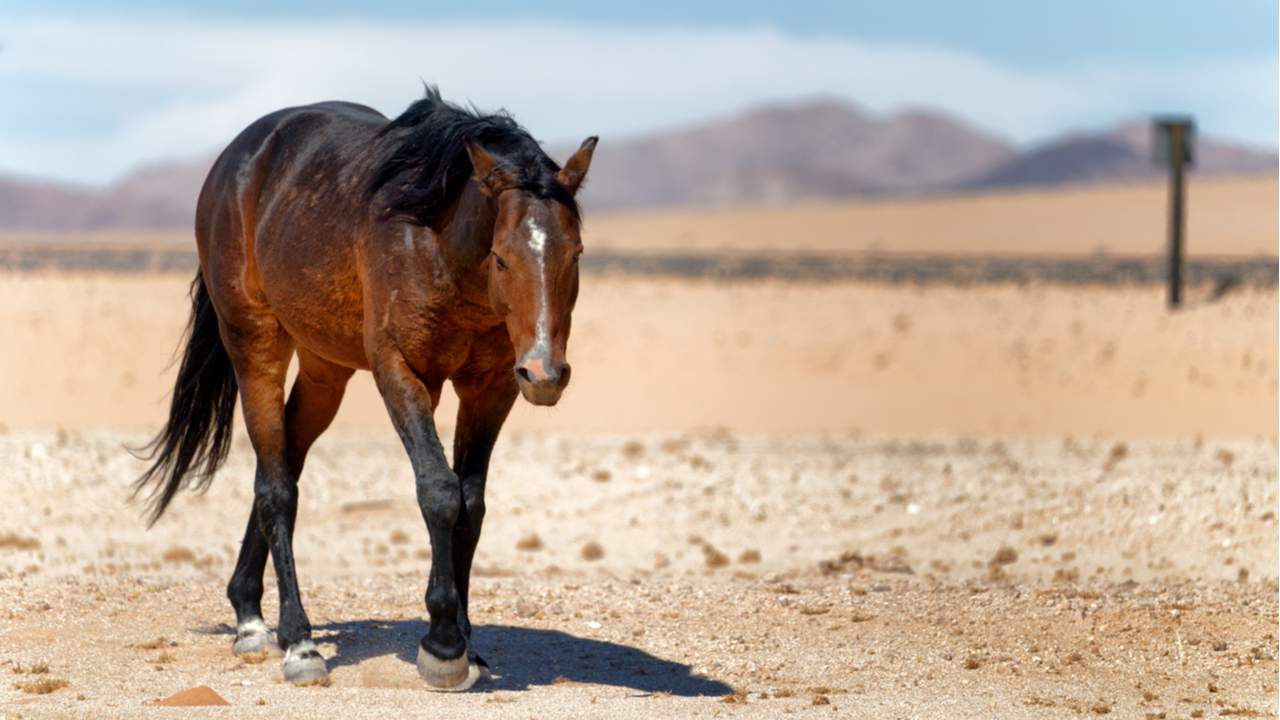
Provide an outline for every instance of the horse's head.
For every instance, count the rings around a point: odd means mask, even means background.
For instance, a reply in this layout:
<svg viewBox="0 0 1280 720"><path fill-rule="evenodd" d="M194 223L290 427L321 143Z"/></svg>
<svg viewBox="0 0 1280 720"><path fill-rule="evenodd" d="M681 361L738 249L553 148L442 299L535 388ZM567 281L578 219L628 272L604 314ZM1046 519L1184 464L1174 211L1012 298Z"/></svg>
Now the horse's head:
<svg viewBox="0 0 1280 720"><path fill-rule="evenodd" d="M570 379L570 367L566 361L566 347L579 285L578 259L583 248L579 231L579 218L571 200L585 177L597 139L589 137L554 176L545 181L557 183L553 192L531 192L520 168L507 167L478 143L467 144L474 172L482 190L496 201L497 211L491 251L487 261L488 289L491 306L503 317L516 355L513 371L523 397L534 405L555 405ZM570 203L555 199L558 194Z"/></svg>

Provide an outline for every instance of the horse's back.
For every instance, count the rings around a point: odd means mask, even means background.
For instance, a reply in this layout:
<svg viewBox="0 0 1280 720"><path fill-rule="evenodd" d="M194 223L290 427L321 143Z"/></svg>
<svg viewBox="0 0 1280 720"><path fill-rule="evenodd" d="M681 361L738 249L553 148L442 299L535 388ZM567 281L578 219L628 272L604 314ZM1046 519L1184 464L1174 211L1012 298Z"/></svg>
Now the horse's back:
<svg viewBox="0 0 1280 720"><path fill-rule="evenodd" d="M298 341L325 357L350 365L363 361L358 341L360 308L350 303L358 280L354 235L365 218L364 178L369 146L388 119L373 109L353 103L335 101L283 109L261 117L238 134L216 160L200 193L196 217L197 244L206 284L224 322L270 311ZM325 323L313 323L308 318L325 316Z"/></svg>

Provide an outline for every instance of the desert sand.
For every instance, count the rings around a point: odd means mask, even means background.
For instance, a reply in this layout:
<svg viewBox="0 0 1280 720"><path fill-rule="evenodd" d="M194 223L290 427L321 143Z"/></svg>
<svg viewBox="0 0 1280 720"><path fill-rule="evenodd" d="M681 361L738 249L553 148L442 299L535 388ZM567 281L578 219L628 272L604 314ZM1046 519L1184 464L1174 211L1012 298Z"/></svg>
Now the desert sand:
<svg viewBox="0 0 1280 720"><path fill-rule="evenodd" d="M586 277L568 351L575 378L560 406L546 411L518 405L508 425L514 429L601 432L666 432L720 426L737 430L783 432L844 431L1193 438L1197 435L1270 439L1277 434L1277 297L1274 290L1241 290L1215 302L1197 295L1181 313L1166 313L1160 288L970 287L691 283L613 280ZM153 431L163 423L175 349L189 312L186 276L14 275L0 280L0 318L11 351L0 355L0 423L9 429ZM356 374L335 425L338 429L392 432L369 374ZM442 425L451 425L454 404L447 398L440 412Z"/></svg>
<svg viewBox="0 0 1280 720"><path fill-rule="evenodd" d="M251 494L252 457L242 442L207 495L181 498L154 530L146 532L124 489L140 466L119 448L137 435L17 433L0 438L0 463L17 471L0 514L0 673L0 708L12 716L170 717L173 711L148 704L185 689L207 686L234 707L234 717L337 713L350 718L428 712L450 717L563 717L814 716L955 718L1274 714L1276 709L1276 454L1271 442L979 441L938 436L911 440L826 434L793 438L723 432L612 436L513 432L495 456L473 604L477 646L498 674L466 696L425 694L412 664L416 639L424 632L422 597L428 554L407 464L394 439L340 434L321 440L304 475L296 548L305 599L333 677L329 688L294 688L280 682L277 661L249 665L230 656L230 610L222 594ZM45 696L14 687L43 679L69 683Z"/></svg>
<svg viewBox="0 0 1280 720"><path fill-rule="evenodd" d="M128 488L143 466L123 449L142 442L163 423L175 349L187 314L187 274L72 274L0 275L0 322L6 329L0 379L0 715L7 717L375 717L431 713L444 717L743 717L992 718L1276 716L1277 708L1277 294L1274 287L1239 286L1218 297L1197 286L1184 310L1170 314L1156 285L752 283L585 276L569 352L575 380L554 410L518 405L495 454L474 585L475 640L497 675L464 696L425 693L413 666L429 552L408 466L367 374L357 374L333 429L313 449L302 483L296 550L304 598L333 679L330 688L295 688L280 682L278 662L246 663L231 657L231 611L223 595L251 498L252 456L242 435L207 495L182 495L155 529L147 530ZM588 219L600 242L634 250L729 245L780 252L781 228L801 217L824 224L797 241L822 252L871 249L879 232L893 251L1149 254L1160 241L1162 187L1146 185L1005 197L714 213ZM1275 255L1275 180L1193 184L1192 238L1220 237L1215 253ZM438 418L448 447L454 406L447 393ZM274 619L275 587L268 572L267 616Z"/></svg>

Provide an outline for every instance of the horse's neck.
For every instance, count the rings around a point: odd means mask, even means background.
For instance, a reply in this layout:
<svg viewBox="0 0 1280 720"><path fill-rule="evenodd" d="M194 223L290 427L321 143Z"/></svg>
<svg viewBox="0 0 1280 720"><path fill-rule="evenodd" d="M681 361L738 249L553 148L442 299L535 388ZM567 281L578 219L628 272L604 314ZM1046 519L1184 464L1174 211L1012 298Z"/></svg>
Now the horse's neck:
<svg viewBox="0 0 1280 720"><path fill-rule="evenodd" d="M491 249L496 214L491 202L473 183L468 183L449 213L447 222L437 232L446 262L457 286L467 300L488 306L487 280L484 261Z"/></svg>

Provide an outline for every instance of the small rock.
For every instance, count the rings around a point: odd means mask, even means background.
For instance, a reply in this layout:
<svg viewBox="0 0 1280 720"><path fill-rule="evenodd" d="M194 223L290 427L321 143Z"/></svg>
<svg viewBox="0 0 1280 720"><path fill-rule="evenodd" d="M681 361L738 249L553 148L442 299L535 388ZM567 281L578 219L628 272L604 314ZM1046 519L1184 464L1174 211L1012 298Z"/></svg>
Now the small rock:
<svg viewBox="0 0 1280 720"><path fill-rule="evenodd" d="M534 616L538 613L540 609L537 604L525 598L520 598L515 605L515 611L518 617L525 618L529 618Z"/></svg>
<svg viewBox="0 0 1280 720"><path fill-rule="evenodd" d="M701 546L705 564L709 569L717 569L728 565L730 561L726 555L708 543Z"/></svg>
<svg viewBox="0 0 1280 720"><path fill-rule="evenodd" d="M1013 547L1007 546L1001 546L996 552L988 564L995 566L999 566L1011 564L1017 562L1019 556L1017 552Z"/></svg>
<svg viewBox="0 0 1280 720"><path fill-rule="evenodd" d="M230 704L217 693L207 686L198 686L181 691L163 699L156 701L154 705L176 707L223 706Z"/></svg>
<svg viewBox="0 0 1280 720"><path fill-rule="evenodd" d="M605 553L603 547L598 543L594 541L590 541L583 545L580 552L582 558L587 561L597 561L603 558Z"/></svg>
<svg viewBox="0 0 1280 720"><path fill-rule="evenodd" d="M540 537L535 533L531 532L521 537L517 542L516 546L518 550L530 552L543 549L543 542Z"/></svg>

